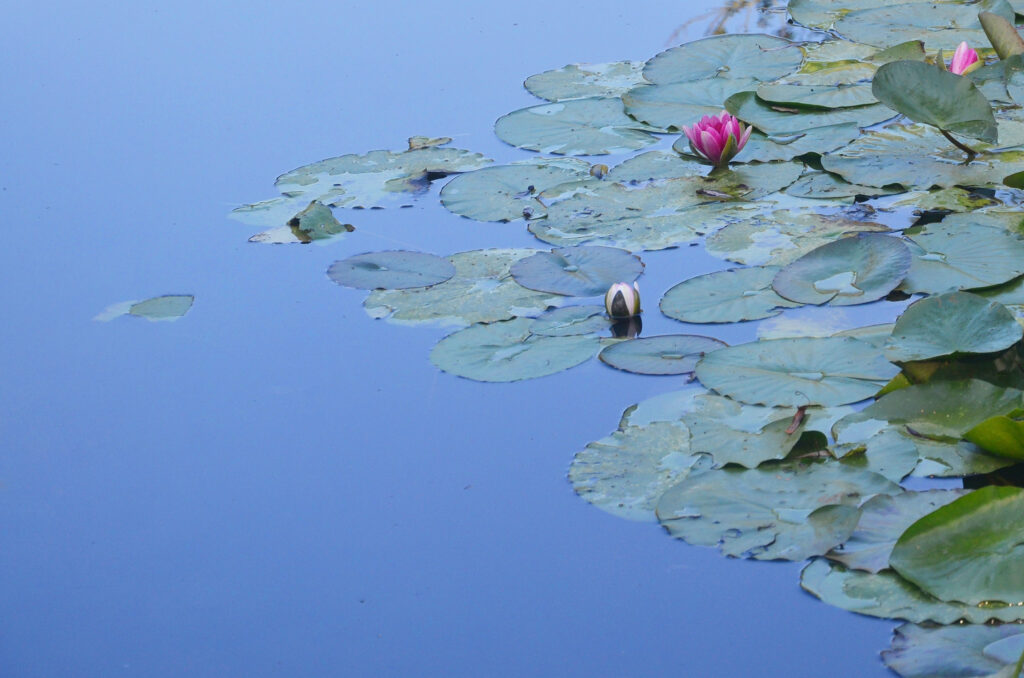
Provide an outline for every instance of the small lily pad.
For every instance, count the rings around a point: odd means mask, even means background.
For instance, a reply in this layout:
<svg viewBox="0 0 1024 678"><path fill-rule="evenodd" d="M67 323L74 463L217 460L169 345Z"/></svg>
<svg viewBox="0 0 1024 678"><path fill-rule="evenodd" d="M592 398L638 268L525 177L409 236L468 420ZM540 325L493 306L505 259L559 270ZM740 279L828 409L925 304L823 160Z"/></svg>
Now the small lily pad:
<svg viewBox="0 0 1024 678"><path fill-rule="evenodd" d="M618 369L641 374L658 375L675 375L693 372L696 362L706 354L728 345L714 338L695 335L662 335L619 342L606 347L600 353L600 359L607 364Z"/></svg>
<svg viewBox="0 0 1024 678"><path fill-rule="evenodd" d="M667 291L660 303L661 311L670 318L691 323L729 323L777 316L784 309L799 305L778 295L771 287L771 282L779 269L775 267L750 267L730 269L695 277L678 284Z"/></svg>
<svg viewBox="0 0 1024 678"><path fill-rule="evenodd" d="M327 272L328 277L339 285L369 290L378 289L404 289L432 286L446 281L452 278L456 272L455 266L447 259L423 252L403 251L383 251L357 255L338 261L331 265Z"/></svg>
<svg viewBox="0 0 1024 678"><path fill-rule="evenodd" d="M617 97L644 81L642 76L643 62L629 61L594 64L590 63L570 64L559 69L545 72L531 76L524 81L524 87L534 95L552 102L595 97Z"/></svg>
<svg viewBox="0 0 1024 678"><path fill-rule="evenodd" d="M750 34L714 36L690 42L664 51L648 61L643 72L645 78L656 85L697 80L714 77L734 79L741 78L751 78L761 81L771 81L796 70L803 60L803 54L795 43L775 36Z"/></svg>
<svg viewBox="0 0 1024 678"><path fill-rule="evenodd" d="M537 253L519 260L509 269L513 277L520 285L529 289L563 295L584 297L602 295L616 282L633 282L643 271L644 266L639 258L622 249L596 246L578 246Z"/></svg>

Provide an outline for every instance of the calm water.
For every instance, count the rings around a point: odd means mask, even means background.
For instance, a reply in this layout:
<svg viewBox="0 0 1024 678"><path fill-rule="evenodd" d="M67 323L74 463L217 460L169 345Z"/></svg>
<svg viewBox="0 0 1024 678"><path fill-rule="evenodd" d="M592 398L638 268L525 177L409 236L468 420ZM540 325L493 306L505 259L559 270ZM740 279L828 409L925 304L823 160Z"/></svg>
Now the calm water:
<svg viewBox="0 0 1024 678"><path fill-rule="evenodd" d="M357 232L328 246L277 247L246 244L254 229L225 217L237 204L272 197L275 174L322 157L381 148L402 149L409 134L455 136L456 145L505 161L527 156L495 140L490 125L500 114L536 102L519 85L526 76L572 62L646 58L663 49L680 24L704 10L700 3L519 2L482 6L445 0L424 5L391 1L370 3L65 3L9 6L3 20L0 209L5 227L0 422L0 675L11 678L138 676L887 676L877 659L893 625L830 608L799 591L796 565L736 561L668 539L661 528L612 518L575 497L564 476L575 451L612 431L627 404L681 386L679 379L631 376L590 363L560 375L522 384L484 385L441 374L426 359L443 330L402 328L367 318L360 292L336 287L323 274L330 262L358 252L402 247L444 254L481 247L537 245L520 224L481 224L449 215L428 195L413 209L349 213ZM196 294L193 311L176 323L92 322L91 317L113 302L171 293ZM664 290L685 277L724 266L694 249L644 255L649 271L641 281L650 310ZM647 317L646 335L680 330L655 312ZM752 325L715 332L728 342L752 339Z"/></svg>

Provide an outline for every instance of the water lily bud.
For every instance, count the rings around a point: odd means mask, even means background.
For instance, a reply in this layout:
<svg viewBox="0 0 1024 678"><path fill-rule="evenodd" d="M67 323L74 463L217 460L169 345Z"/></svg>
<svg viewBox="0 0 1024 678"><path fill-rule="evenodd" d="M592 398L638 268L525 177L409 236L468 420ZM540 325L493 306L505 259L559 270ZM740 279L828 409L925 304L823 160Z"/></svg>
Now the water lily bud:
<svg viewBox="0 0 1024 678"><path fill-rule="evenodd" d="M682 129L689 140L691 149L694 154L705 158L717 167L724 167L747 143L753 128L744 125L726 111L722 111L719 116L705 116L691 127L683 125Z"/></svg>
<svg viewBox="0 0 1024 678"><path fill-rule="evenodd" d="M641 312L639 290L635 281L632 286L623 282L612 284L605 296L605 307L610 318L627 318L635 316Z"/></svg>
<svg viewBox="0 0 1024 678"><path fill-rule="evenodd" d="M969 47L967 42L961 42L955 51L949 68L950 72L959 75L965 75L975 70L983 65L977 52L973 49Z"/></svg>

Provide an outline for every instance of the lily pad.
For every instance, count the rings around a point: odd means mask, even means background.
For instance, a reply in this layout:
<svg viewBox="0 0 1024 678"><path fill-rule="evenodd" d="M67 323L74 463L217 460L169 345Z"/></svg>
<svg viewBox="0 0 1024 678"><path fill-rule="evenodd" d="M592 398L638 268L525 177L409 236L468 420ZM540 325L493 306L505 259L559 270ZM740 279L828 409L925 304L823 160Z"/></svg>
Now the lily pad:
<svg viewBox="0 0 1024 678"><path fill-rule="evenodd" d="M643 62L629 61L594 64L590 63L570 64L559 69L545 72L531 76L524 81L524 87L534 95L552 102L595 97L617 97L644 81L642 76Z"/></svg>
<svg viewBox="0 0 1024 678"><path fill-rule="evenodd" d="M863 442L844 445L837 445L833 453L843 463L855 468L875 472L895 482L900 482L907 476L912 473L919 463L918 447L910 437L894 427L887 427Z"/></svg>
<svg viewBox="0 0 1024 678"><path fill-rule="evenodd" d="M656 521L654 509L658 500L667 489L692 473L698 473L710 467L710 459L690 452L688 429L680 423L656 422L645 426L628 426L603 439L588 444L584 450L576 454L569 470L569 479L578 495L597 507L619 517L640 521Z"/></svg>
<svg viewBox="0 0 1024 678"><path fill-rule="evenodd" d="M443 371L473 380L489 382L509 382L546 376L571 368L592 358L601 346L597 337L581 335L554 337L535 335L529 330L534 320L527 318L515 318L507 321L473 325L447 336L435 346L430 355L431 362Z"/></svg>
<svg viewBox="0 0 1024 678"><path fill-rule="evenodd" d="M934 678L938 676L1013 678L1013 673L1006 676L999 671L1014 667L1024 647L1024 626L1017 624L988 625L966 624L947 626L923 626L907 623L895 629L891 649L882 652L882 657L887 667L903 678ZM1015 643L1016 656L1002 652L1005 643Z"/></svg>
<svg viewBox="0 0 1024 678"><path fill-rule="evenodd" d="M928 594L890 570L873 573L851 570L823 559L815 559L803 569L801 576L801 587L828 604L857 613L876 617L902 619L919 623L930 621L941 624L952 624L961 620L980 625L991 620L1010 622L1024 620L1024 606L978 606L944 602Z"/></svg>
<svg viewBox="0 0 1024 678"><path fill-rule="evenodd" d="M908 307L897 321L886 349L886 357L893 362L906 362L956 354L991 353L1004 350L1019 341L1024 335L1024 329L1003 305L966 292L955 292L919 300Z"/></svg>
<svg viewBox="0 0 1024 678"><path fill-rule="evenodd" d="M456 176L445 185L440 194L442 204L450 211L477 221L494 222L506 222L521 218L528 212L533 217L543 217L545 206L538 198L540 193L554 186L590 178L590 164L574 158L539 158L494 167L488 167Z"/></svg>
<svg viewBox="0 0 1024 678"><path fill-rule="evenodd" d="M837 109L816 109L785 107L759 99L755 92L746 91L732 95L725 102L726 110L741 120L756 127L765 134L776 135L798 134L812 128L852 123L859 127L867 127L894 117L892 110L881 104L877 104Z"/></svg>
<svg viewBox="0 0 1024 678"><path fill-rule="evenodd" d="M912 474L916 477L947 477L951 478L990 473L1013 464L1012 460L986 453L975 444L965 441L940 441L908 435L917 448L920 460Z"/></svg>
<svg viewBox="0 0 1024 678"><path fill-rule="evenodd" d="M903 577L939 599L973 605L995 601L1015 605L1024 605L1024 544L1021 539L1019 518L1024 508L1024 488L988 486L977 490L923 517L911 525L898 540L890 557L890 565Z"/></svg>
<svg viewBox="0 0 1024 678"><path fill-rule="evenodd" d="M812 128L798 132L770 136L756 131L751 134L747 143L737 156L733 162L763 162L788 160L810 153L823 153L846 146L861 133L856 123L842 123L838 124ZM688 138L684 135L674 143L673 149L680 153L687 154L691 153Z"/></svg>
<svg viewBox="0 0 1024 678"><path fill-rule="evenodd" d="M900 371L869 344L850 337L782 339L756 342L729 347L707 355L697 366L695 372L702 384L723 394L746 403L788 406L818 405L831 406L857 402L873 395Z"/></svg>
<svg viewBox="0 0 1024 678"><path fill-rule="evenodd" d="M356 230L352 225L340 223L334 216L330 208L317 201L313 201L300 212L284 220L284 225L256 234L249 238L249 242L271 244L308 244L314 241L325 241ZM293 210L295 201L285 201L286 205Z"/></svg>
<svg viewBox="0 0 1024 678"><path fill-rule="evenodd" d="M691 434L690 445L691 452L709 454L717 467L732 463L752 469L767 461L784 459L798 443L804 430L804 422L795 425L792 416L772 421L756 432L752 432L736 429L725 423L707 417L700 413L683 416L682 421L689 429Z"/></svg>
<svg viewBox="0 0 1024 678"><path fill-rule="evenodd" d="M984 288L1004 283L1024 273L1024 240L1002 229L979 221L983 215L949 215L939 224L930 224L909 235L913 259L907 277L899 288L909 293L922 293L936 294L951 290Z"/></svg>
<svg viewBox="0 0 1024 678"><path fill-rule="evenodd" d="M962 41L977 45L989 44L978 20L978 11L988 11L996 13L1013 23L1015 15L1011 6L1003 0L983 0L977 3L915 2L899 4L888 4L845 12L835 21L834 30L849 40L882 48L913 40L924 41L926 51L932 52L938 49L953 50Z"/></svg>
<svg viewBox="0 0 1024 678"><path fill-rule="evenodd" d="M610 169L605 178L606 181L627 184L637 184L661 179L693 177L695 175L704 175L708 173L708 165L695 157L684 158L677 154L661 151L647 151L627 159Z"/></svg>
<svg viewBox="0 0 1024 678"><path fill-rule="evenodd" d="M965 439L977 445L986 451L996 455L1017 461L1024 461L1024 421L1020 420L1021 411L1017 410L1007 414L990 417L965 433Z"/></svg>
<svg viewBox="0 0 1024 678"><path fill-rule="evenodd" d="M867 303L885 297L903 281L911 262L910 252L900 239L876 234L861 234L854 237L844 238L825 244L807 253L778 272L771 284L776 292L793 302L809 304L829 303L839 306Z"/></svg>
<svg viewBox="0 0 1024 678"><path fill-rule="evenodd" d="M656 375L674 375L692 373L695 365L704 355L727 346L724 342L708 337L693 335L662 335L619 342L605 347L600 354L600 359L607 364L618 369L641 374Z"/></svg>
<svg viewBox="0 0 1024 678"><path fill-rule="evenodd" d="M970 490L952 489L935 489L922 492L905 492L894 494L879 494L861 505L861 515L856 529L843 546L828 553L827 557L852 569L876 573L889 567L889 556L898 539L908 527L922 517L966 494Z"/></svg>
<svg viewBox="0 0 1024 678"><path fill-rule="evenodd" d="M660 53L647 62L642 75L649 81L659 85L714 77L735 79L752 78L761 81L771 81L796 70L803 60L803 54L795 43L773 36L752 34L714 36L690 42Z"/></svg>
<svg viewBox="0 0 1024 678"><path fill-rule="evenodd" d="M633 282L643 271L644 266L639 258L622 249L596 246L580 246L537 253L519 260L509 269L513 277L521 286L534 290L569 296L591 296L602 295L616 282Z"/></svg>
<svg viewBox="0 0 1024 678"><path fill-rule="evenodd" d="M409 324L470 325L475 323L499 321L518 316L536 315L550 306L556 305L562 297L523 288L511 278L510 268L515 262L538 251L530 249L494 249L459 253L447 258L455 267L456 273L449 281L429 287L400 290L380 290L372 292L363 303L367 313L373 318L387 318L393 322Z"/></svg>
<svg viewBox="0 0 1024 678"><path fill-rule="evenodd" d="M501 140L513 146L541 152L562 155L598 155L620 153L638 150L656 142L657 138L649 133L660 130L641 123L627 116L620 98L588 98L545 104L518 110L499 118L495 125L495 132Z"/></svg>
<svg viewBox="0 0 1024 678"><path fill-rule="evenodd" d="M895 186L886 188L881 188L849 183L836 175L829 172L817 172L807 174L785 189L786 194L795 197L818 199L834 199L853 198L857 196L875 196L895 194L903 192L902 187Z"/></svg>
<svg viewBox="0 0 1024 678"><path fill-rule="evenodd" d="M899 486L873 473L856 471L834 462L807 466L779 465L754 469L719 469L686 478L665 492L657 504L656 512L661 523L674 536L695 545L716 546L726 555L767 560L801 560L827 551L846 540L855 528L859 513L857 504L873 494L900 492Z"/></svg>
<svg viewBox="0 0 1024 678"><path fill-rule="evenodd" d="M660 302L660 310L670 318L691 323L727 323L758 319L776 316L784 310L798 305L778 295L771 287L771 282L779 269L775 267L750 267L729 269L691 278L670 288Z"/></svg>
<svg viewBox="0 0 1024 678"><path fill-rule="evenodd" d="M409 251L383 251L357 255L338 261L331 265L327 272L328 277L339 285L369 290L378 289L401 289L427 287L447 281L455 275L456 269L450 260L426 253Z"/></svg>
<svg viewBox="0 0 1024 678"><path fill-rule="evenodd" d="M533 334L545 336L565 336L589 334L593 334L605 331L610 327L611 323L603 306L588 305L584 306L571 306L549 310L537 317L530 330Z"/></svg>
<svg viewBox="0 0 1024 678"><path fill-rule="evenodd" d="M830 64L810 72L803 72L788 76L773 83L764 83L757 87L756 92L758 97L764 101L785 106L835 109L878 103L871 89L871 82L877 66L861 62L846 62L835 65Z"/></svg>
<svg viewBox="0 0 1024 678"><path fill-rule="evenodd" d="M798 162L777 162L733 165L727 168L713 168L691 155L681 157L675 154L658 151L651 151L631 158L613 168L607 175L606 180L628 185L633 190L643 190L647 184L666 179L680 179L691 183L693 188L688 188L682 183L677 184L685 194L687 199L697 201L740 199L751 200L771 194L789 185L800 175L804 165ZM609 185L594 186L598 192Z"/></svg>
<svg viewBox="0 0 1024 678"><path fill-rule="evenodd" d="M126 315L141 317L151 321L173 321L185 315L190 309L194 301L194 295L164 295L140 301L129 301L113 304L94 317L93 320L105 322Z"/></svg>
<svg viewBox="0 0 1024 678"><path fill-rule="evenodd" d="M626 113L640 121L662 129L681 130L683 125L693 125L706 115L716 116L722 111L725 100L735 93L756 88L758 80L751 78L720 78L716 77L657 85L648 84L640 85L622 95Z"/></svg>

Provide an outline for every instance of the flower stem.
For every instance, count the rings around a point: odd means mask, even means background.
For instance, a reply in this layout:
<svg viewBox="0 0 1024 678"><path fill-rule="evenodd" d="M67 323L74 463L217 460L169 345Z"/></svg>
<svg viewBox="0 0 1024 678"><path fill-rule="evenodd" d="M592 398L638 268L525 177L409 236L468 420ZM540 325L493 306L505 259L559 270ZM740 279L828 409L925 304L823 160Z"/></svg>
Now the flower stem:
<svg viewBox="0 0 1024 678"><path fill-rule="evenodd" d="M971 162L977 154L975 150L960 142L946 131L940 128L939 130L947 140L949 140L954 146L968 154L967 163Z"/></svg>

